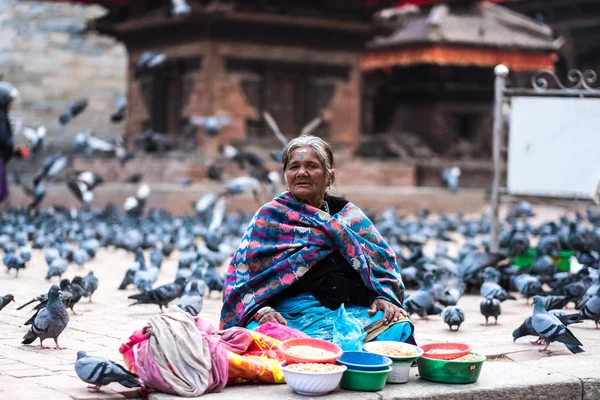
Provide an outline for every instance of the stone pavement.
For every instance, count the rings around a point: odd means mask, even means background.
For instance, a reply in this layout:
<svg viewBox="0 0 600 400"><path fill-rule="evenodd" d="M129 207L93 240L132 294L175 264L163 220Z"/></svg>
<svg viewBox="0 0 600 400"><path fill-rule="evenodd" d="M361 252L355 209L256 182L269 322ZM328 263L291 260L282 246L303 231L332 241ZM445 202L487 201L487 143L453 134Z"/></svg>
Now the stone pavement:
<svg viewBox="0 0 600 400"><path fill-rule="evenodd" d="M126 267L132 263L133 255L121 250L103 250L84 267L70 266L65 276L70 279L93 270L100 280L100 286L91 304L84 300L75 306L76 313L58 341L66 350L41 349L36 345L20 345L21 339L29 328L21 324L31 315L32 305L17 312L16 308L38 294L47 292L49 285L43 278L47 268L41 251L35 251L31 262L18 279L12 274L0 273L0 294L13 293L17 299L0 312L0 400L109 399L136 398L138 393L114 384L97 394L87 392L86 385L77 378L73 368L77 350L86 350L89 354L105 356L121 363L118 347L133 331L145 325L149 317L159 311L158 307L148 305L128 307L127 295L135 293L134 288L124 292L115 290L122 278ZM583 342L586 353L572 356L561 344L551 344L550 353L542 355L524 338L513 344L511 333L532 311L524 299L504 302L498 325L483 326L484 320L479 313L479 295L469 295L460 300L468 318L458 332L451 332L437 316L428 322L415 318L417 342L422 343L437 341L459 341L471 344L475 350L488 356L480 380L472 385L444 385L425 382L418 378L416 368L412 370L410 381L404 385L389 385L379 393L358 393L338 390L328 398L401 399L546 399L600 399L600 343L597 339L599 333L589 321L573 326L572 331ZM221 393L208 395L206 399L247 398L300 398L285 385L249 386L228 388ZM221 301L216 298L206 300L201 316L217 325ZM170 282L174 277L178 256L175 252L164 264L158 284ZM165 395L152 394L150 400L164 400L173 398ZM45 345L53 345L52 341L46 341ZM55 277L52 283L59 283Z"/></svg>

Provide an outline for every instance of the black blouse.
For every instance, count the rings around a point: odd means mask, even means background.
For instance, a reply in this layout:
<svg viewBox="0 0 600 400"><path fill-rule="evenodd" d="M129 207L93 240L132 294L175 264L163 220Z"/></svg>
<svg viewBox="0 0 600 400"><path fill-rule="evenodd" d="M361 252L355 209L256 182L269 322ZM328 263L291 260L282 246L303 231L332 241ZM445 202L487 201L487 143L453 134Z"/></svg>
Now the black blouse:
<svg viewBox="0 0 600 400"><path fill-rule="evenodd" d="M304 275L295 283L268 302L272 304L282 299L308 292L312 293L320 303L330 309L335 310L343 304L370 306L377 294L366 287L358 271L353 268L338 250L334 250L331 254L319 261ZM330 215L334 215L344 208L348 201L340 197L325 196Z"/></svg>

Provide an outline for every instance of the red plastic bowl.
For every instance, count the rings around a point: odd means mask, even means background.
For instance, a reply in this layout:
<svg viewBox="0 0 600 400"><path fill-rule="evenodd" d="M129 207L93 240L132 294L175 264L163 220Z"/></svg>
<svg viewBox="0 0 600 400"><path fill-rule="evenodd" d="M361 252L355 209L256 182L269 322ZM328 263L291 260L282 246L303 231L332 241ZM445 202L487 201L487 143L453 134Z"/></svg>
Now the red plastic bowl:
<svg viewBox="0 0 600 400"><path fill-rule="evenodd" d="M424 352L422 357L433 359L447 360L451 360L457 358L467 355L473 349L470 345L462 343L453 343L451 342L447 343L435 343L427 344L419 346ZM432 354L427 352L434 349L448 350L451 349L456 350L455 352L447 353L434 353Z"/></svg>
<svg viewBox="0 0 600 400"><path fill-rule="evenodd" d="M324 340L311 338L295 338L284 341L280 344L279 349L282 353L285 361L289 364L300 363L335 363L338 358L342 356L343 352L340 347L330 342ZM293 346L308 346L328 351L334 353L333 356L326 358L316 358L318 359L298 357L290 354L286 351Z"/></svg>

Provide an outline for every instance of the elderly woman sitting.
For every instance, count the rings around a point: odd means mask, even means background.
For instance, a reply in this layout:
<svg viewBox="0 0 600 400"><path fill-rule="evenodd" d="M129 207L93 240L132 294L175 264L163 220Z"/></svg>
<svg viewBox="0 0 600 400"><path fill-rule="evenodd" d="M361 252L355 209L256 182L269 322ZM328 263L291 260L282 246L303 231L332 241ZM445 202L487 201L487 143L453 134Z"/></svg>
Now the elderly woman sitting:
<svg viewBox="0 0 600 400"><path fill-rule="evenodd" d="M365 340L386 340L414 342L412 338L413 327L402 307L404 288L394 253L371 222L358 207L342 198L329 195L326 191L335 181L334 159L330 144L317 137L301 136L290 141L283 151L283 169L288 190L265 205L255 214L228 268L224 291L224 303L221 315L221 327L246 326L251 329L266 322L278 322L300 330L313 337L332 340L339 309L343 304L352 321L365 333Z"/></svg>

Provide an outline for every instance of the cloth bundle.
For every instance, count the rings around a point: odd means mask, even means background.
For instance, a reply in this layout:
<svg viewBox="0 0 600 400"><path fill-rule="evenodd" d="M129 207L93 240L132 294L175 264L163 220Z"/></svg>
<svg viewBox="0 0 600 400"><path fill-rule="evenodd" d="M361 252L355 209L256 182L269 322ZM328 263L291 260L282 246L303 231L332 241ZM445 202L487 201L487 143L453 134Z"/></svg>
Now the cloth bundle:
<svg viewBox="0 0 600 400"><path fill-rule="evenodd" d="M138 366L137 373L145 384L161 392L179 395L185 397L195 397L207 393L221 391L227 384L228 361L226 352L228 348L218 335L213 335L210 326L184 312L178 311L151 317L145 335L148 340L139 348L135 358Z"/></svg>
<svg viewBox="0 0 600 400"><path fill-rule="evenodd" d="M284 379L280 364L282 358L278 348L280 341L290 338L307 336L301 332L278 324L266 324L260 329L275 337L237 327L214 333L210 324L199 318L178 310L151 317L148 326L134 332L127 343L122 344L119 350L128 369L139 375L147 391L155 391L187 397L195 397L206 393L219 392L229 384L252 383L283 383Z"/></svg>

